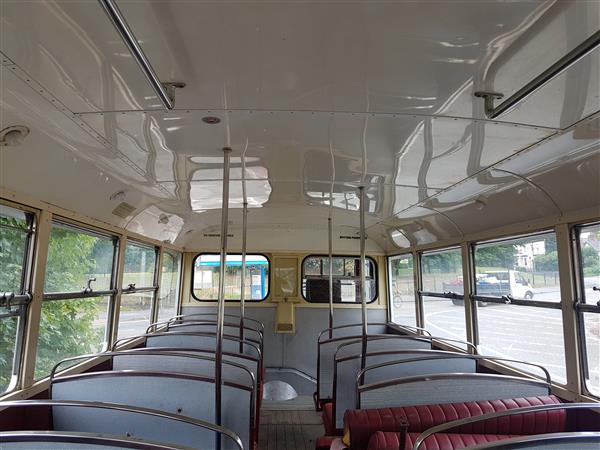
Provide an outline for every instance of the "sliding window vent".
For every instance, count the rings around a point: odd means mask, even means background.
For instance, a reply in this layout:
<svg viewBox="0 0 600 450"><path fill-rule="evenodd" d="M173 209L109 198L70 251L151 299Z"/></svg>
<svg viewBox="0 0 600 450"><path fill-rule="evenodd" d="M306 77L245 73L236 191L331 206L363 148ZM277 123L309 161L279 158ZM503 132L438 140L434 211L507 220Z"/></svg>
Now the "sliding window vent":
<svg viewBox="0 0 600 450"><path fill-rule="evenodd" d="M123 202L118 205L115 208L112 212L112 214L122 218L126 218L130 216L136 209L135 207L125 202Z"/></svg>
<svg viewBox="0 0 600 450"><path fill-rule="evenodd" d="M360 236L358 235L340 235L339 237L340 239L353 240L359 240L360 238Z"/></svg>

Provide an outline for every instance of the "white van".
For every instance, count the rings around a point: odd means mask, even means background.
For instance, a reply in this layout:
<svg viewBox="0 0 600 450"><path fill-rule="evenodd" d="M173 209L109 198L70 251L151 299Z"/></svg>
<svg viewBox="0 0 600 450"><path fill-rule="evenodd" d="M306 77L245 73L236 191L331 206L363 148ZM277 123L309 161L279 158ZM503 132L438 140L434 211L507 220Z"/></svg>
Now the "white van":
<svg viewBox="0 0 600 450"><path fill-rule="evenodd" d="M480 295L492 295L496 296L509 295L518 299L532 299L534 294L533 289L528 280L524 277L522 273L514 270L499 270L497 271L488 271L484 272L482 277L478 277L477 284L477 293Z"/></svg>

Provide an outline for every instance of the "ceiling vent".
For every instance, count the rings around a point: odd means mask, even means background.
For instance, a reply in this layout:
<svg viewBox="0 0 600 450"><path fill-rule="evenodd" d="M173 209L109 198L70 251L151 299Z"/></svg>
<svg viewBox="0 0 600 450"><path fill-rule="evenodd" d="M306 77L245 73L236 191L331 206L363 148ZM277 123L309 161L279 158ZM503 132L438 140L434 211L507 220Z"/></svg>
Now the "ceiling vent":
<svg viewBox="0 0 600 450"><path fill-rule="evenodd" d="M125 219L126 218L130 216L135 210L136 208L133 206L125 202L122 202L113 209L112 214Z"/></svg>

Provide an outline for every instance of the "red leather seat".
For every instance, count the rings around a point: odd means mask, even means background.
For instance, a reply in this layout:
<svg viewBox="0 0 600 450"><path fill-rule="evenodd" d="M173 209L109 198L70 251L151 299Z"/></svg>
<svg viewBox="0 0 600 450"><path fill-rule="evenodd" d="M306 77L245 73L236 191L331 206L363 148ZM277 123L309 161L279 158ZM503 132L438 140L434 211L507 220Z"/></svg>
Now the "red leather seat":
<svg viewBox="0 0 600 450"><path fill-rule="evenodd" d="M462 449L469 446L483 443L492 442L517 436L518 435L490 434L439 433L428 437L423 444L419 448L423 450L451 450ZM404 449L400 449L400 437L399 433L378 431L372 435L369 441L367 450L412 450L414 443L420 433L416 432L407 433Z"/></svg>
<svg viewBox="0 0 600 450"><path fill-rule="evenodd" d="M344 416L344 426L353 450L366 449L371 435L378 431L395 432L400 431L401 419L408 420L408 432L421 432L434 426L454 420L483 414L529 406L561 403L559 398L550 396L443 404L361 410L347 410ZM454 432L484 434L509 434L522 435L564 431L566 427L566 410L556 410L522 415L516 415L457 428Z"/></svg>
<svg viewBox="0 0 600 450"><path fill-rule="evenodd" d="M322 421L325 429L325 436L334 436L338 434L335 424L335 421L333 415L333 405L331 402L323 403L322 417Z"/></svg>
<svg viewBox="0 0 600 450"><path fill-rule="evenodd" d="M335 438L336 437L328 436L322 436L317 439L315 443L315 450L330 450L332 444Z"/></svg>

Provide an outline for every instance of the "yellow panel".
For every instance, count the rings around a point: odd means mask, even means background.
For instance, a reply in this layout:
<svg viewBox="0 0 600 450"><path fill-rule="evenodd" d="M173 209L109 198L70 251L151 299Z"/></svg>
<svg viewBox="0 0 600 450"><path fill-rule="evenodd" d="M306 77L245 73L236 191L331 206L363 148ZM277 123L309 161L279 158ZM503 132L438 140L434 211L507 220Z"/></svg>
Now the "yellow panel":
<svg viewBox="0 0 600 450"><path fill-rule="evenodd" d="M276 333L295 333L295 307L293 303L281 302L277 304L277 312Z"/></svg>

